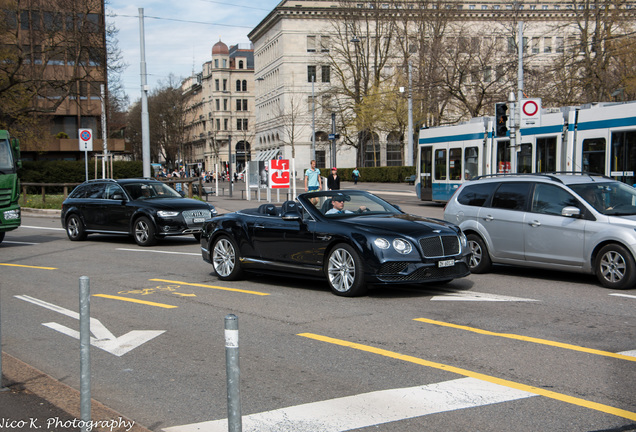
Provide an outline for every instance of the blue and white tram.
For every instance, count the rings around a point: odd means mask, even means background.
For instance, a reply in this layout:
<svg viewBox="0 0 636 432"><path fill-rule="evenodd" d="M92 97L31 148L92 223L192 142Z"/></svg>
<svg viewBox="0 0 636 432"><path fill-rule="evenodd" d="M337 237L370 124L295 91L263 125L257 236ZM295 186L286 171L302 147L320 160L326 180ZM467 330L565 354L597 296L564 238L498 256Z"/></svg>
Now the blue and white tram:
<svg viewBox="0 0 636 432"><path fill-rule="evenodd" d="M601 173L631 185L635 185L636 157L636 101L621 103L601 103L575 110L569 111L567 138L567 157L565 170L583 171Z"/></svg>
<svg viewBox="0 0 636 432"><path fill-rule="evenodd" d="M459 125L434 127L420 130L418 144L418 158L416 190L421 200L444 202L448 200L463 181L490 172L485 165L491 156L483 153L487 147L485 142L492 139L492 125L493 119L488 117L480 117Z"/></svg>

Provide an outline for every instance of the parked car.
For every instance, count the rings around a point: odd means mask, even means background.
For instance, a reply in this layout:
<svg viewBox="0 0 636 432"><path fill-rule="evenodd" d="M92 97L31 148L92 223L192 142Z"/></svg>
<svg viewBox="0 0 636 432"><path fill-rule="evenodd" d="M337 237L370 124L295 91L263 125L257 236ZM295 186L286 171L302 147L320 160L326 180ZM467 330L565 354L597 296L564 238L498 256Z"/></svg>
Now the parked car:
<svg viewBox="0 0 636 432"><path fill-rule="evenodd" d="M551 174L511 175L483 177L463 183L445 207L444 219L459 225L466 235L473 254L469 265L473 273L489 272L493 263L580 272L595 275L603 286L615 289L631 289L636 281L636 189L629 185L603 176L582 173L578 174Z"/></svg>
<svg viewBox="0 0 636 432"><path fill-rule="evenodd" d="M71 241L85 240L89 233L132 235L139 246L150 246L156 243L157 239L168 236L191 234L199 240L203 222L218 213L212 204L183 197L168 185L154 179L140 178L114 180L110 179L89 180L76 187L62 204L61 222Z"/></svg>
<svg viewBox="0 0 636 432"><path fill-rule="evenodd" d="M355 296L365 294L368 284L417 284L429 282L445 282L468 275L469 252L465 237L458 227L445 221L405 214L398 208L370 193L363 191L342 190L338 191L302 193L296 201L286 201L280 206L269 204L216 217L206 222L201 237L202 260L211 263L218 278L222 280L235 280L242 277L245 271L264 273L289 274L294 273L303 277L326 278L334 295Z"/></svg>

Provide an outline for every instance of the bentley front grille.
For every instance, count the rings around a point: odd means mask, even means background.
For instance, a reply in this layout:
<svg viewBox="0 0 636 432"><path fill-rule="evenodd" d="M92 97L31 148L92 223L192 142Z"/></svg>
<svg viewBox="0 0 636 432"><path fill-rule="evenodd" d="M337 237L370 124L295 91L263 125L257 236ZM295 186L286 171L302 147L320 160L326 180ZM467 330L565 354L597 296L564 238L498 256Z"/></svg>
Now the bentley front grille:
<svg viewBox="0 0 636 432"><path fill-rule="evenodd" d="M424 256L428 258L437 258L447 256L453 256L460 253L460 245L459 238L455 235L446 235L444 236L428 237L420 239L420 243Z"/></svg>

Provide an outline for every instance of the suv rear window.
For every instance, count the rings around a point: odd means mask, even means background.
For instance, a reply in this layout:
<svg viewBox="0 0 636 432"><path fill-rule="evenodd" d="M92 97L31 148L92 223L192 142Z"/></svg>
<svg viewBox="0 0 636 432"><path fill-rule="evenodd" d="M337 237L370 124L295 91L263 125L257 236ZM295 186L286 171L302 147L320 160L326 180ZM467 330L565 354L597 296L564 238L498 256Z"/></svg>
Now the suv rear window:
<svg viewBox="0 0 636 432"><path fill-rule="evenodd" d="M466 186L460 193L457 199L460 204L471 206L483 206L491 195L498 183L494 182L483 183Z"/></svg>
<svg viewBox="0 0 636 432"><path fill-rule="evenodd" d="M492 201L492 207L497 208L513 210L525 210L529 190L532 185L530 182L502 182L494 195Z"/></svg>

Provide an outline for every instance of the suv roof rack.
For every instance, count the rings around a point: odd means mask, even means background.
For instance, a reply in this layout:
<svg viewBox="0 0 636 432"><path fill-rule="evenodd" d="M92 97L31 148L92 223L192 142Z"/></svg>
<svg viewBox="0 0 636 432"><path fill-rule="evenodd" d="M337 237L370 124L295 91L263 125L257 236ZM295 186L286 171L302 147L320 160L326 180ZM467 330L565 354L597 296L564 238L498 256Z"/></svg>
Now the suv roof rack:
<svg viewBox="0 0 636 432"><path fill-rule="evenodd" d="M533 176L537 176L547 178L557 182L563 183L561 179L555 176L560 175L583 175L607 178L609 179L609 177L603 175L603 174L591 172L581 171L548 171L550 172L528 173L501 173L487 174L475 177L470 180L476 180L484 178L503 177L516 177Z"/></svg>

